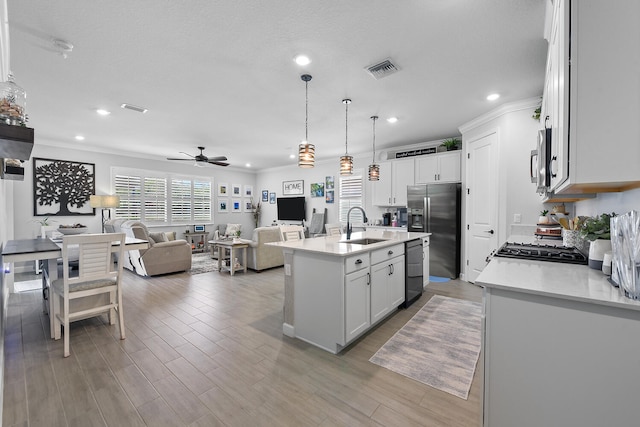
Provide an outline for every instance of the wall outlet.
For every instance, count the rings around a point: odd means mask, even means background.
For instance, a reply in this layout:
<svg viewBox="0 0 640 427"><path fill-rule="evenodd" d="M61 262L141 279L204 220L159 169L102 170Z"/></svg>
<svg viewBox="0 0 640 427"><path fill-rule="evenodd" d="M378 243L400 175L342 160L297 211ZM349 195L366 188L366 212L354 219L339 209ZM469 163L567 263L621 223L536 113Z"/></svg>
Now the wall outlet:
<svg viewBox="0 0 640 427"><path fill-rule="evenodd" d="M286 264L284 265L285 275L287 276L291 276L291 266L290 264Z"/></svg>
<svg viewBox="0 0 640 427"><path fill-rule="evenodd" d="M521 214L514 214L514 223L518 224L521 223Z"/></svg>

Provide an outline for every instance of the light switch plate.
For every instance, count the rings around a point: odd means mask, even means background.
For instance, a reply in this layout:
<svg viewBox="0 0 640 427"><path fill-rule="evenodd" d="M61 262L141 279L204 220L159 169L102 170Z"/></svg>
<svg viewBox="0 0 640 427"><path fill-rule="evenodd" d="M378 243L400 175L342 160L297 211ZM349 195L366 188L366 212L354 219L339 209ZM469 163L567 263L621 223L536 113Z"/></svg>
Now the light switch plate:
<svg viewBox="0 0 640 427"><path fill-rule="evenodd" d="M514 214L514 223L518 224L521 223L521 214Z"/></svg>

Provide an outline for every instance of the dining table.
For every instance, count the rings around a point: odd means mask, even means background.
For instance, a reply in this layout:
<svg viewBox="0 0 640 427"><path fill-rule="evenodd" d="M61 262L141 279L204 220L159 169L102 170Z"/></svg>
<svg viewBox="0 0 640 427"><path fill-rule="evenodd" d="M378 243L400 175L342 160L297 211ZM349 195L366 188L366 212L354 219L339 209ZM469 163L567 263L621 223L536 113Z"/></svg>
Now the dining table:
<svg viewBox="0 0 640 427"><path fill-rule="evenodd" d="M2 247L2 265L3 287L2 291L5 299L9 293L15 293L14 284L15 279L14 268L15 263L20 262L24 262L43 261L42 278L43 308L45 313L49 313L50 309L49 304L49 287L52 282L58 278L58 259L62 257L62 239L38 238L34 239L20 239L7 241ZM147 249L149 245L148 241L127 236L125 239L125 251ZM51 333L53 338L53 323L50 315Z"/></svg>

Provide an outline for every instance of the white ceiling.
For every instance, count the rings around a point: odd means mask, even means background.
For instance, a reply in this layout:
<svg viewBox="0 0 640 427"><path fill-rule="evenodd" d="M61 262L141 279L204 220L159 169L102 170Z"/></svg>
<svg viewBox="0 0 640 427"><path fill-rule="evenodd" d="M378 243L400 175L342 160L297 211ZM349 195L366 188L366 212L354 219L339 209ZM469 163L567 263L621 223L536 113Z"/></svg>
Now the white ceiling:
<svg viewBox="0 0 640 427"><path fill-rule="evenodd" d="M376 148L411 144L458 135L458 126L504 103L542 94L546 48L543 38L545 0L332 0L312 1L290 0L188 0L8 0L12 72L17 83L26 90L29 126L36 129L36 143L124 151L154 158L179 156L180 150L196 154L198 145L204 145L208 156L226 155L233 166L243 167L248 162L256 169L296 163L288 157L304 137L305 103L303 72L314 76L309 85L309 141L316 144L317 159L337 158L344 152L345 132L343 97L354 100L349 109L349 153L356 154L370 151L372 138L371 115L381 116L376 126ZM390 57L401 71L376 81L363 68ZM65 39L75 46L65 60L50 43L52 38ZM292 58L301 52L310 56L313 62L304 68L296 65ZM123 102L148 108L146 115L119 108ZM99 107L113 112L105 118L94 113ZM493 103L484 98L495 91L502 97ZM382 119L396 115L400 121L393 126ZM74 141L75 134L85 135L86 141Z"/></svg>

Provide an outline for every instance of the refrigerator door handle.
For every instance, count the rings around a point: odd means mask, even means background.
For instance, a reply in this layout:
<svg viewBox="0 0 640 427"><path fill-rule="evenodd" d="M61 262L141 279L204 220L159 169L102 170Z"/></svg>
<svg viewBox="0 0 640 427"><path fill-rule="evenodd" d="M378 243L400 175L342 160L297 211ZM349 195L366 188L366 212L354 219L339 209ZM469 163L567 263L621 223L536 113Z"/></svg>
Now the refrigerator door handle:
<svg viewBox="0 0 640 427"><path fill-rule="evenodd" d="M425 232L431 232L431 220L430 222L431 216L431 197L425 197L425 201L426 211L425 215L426 217L426 228Z"/></svg>

